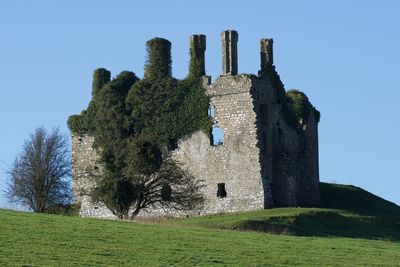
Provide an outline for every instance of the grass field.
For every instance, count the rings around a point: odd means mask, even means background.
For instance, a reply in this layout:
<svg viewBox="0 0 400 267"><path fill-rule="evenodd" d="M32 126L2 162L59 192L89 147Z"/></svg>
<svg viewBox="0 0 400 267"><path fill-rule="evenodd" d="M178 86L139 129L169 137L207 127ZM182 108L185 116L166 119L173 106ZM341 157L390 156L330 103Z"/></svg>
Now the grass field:
<svg viewBox="0 0 400 267"><path fill-rule="evenodd" d="M344 237L371 239L378 239L396 241L400 241L400 207L357 187L350 186L321 183L322 208L280 208L261 210L252 212L195 217L184 219L176 219L163 222L173 225L193 226L217 229L242 230L263 232L277 234L283 234L299 236Z"/></svg>
<svg viewBox="0 0 400 267"><path fill-rule="evenodd" d="M398 238L399 228L396 228L400 208L357 188L328 185L327 191L355 190L355 194L361 193L346 209L338 210L324 208L318 209L302 209L298 208L276 209L246 213L162 221L156 224L149 224L101 220L62 216L0 210L0 266L181 266L281 266L285 265L308 266L369 266L373 265L400 266L400 243ZM351 228L359 225L350 225L350 230L345 231L347 221L342 221L343 225L334 231L327 233L326 229L337 223L336 218L329 217L331 213L362 222L367 219L368 233L363 235L363 231ZM287 228L276 232L303 236L279 235L267 233L264 228L244 227L252 221L266 222L272 218L282 218L270 221ZM310 226L296 222L301 216L309 217ZM376 201L370 212L364 206L365 202ZM349 197L344 193L335 205ZM357 204L358 199L367 195L366 199ZM236 231L241 228L250 231ZM383 229L386 234L378 234ZM223 228L237 230L220 230ZM323 201L325 206L330 204ZM377 229L372 229L375 224Z"/></svg>

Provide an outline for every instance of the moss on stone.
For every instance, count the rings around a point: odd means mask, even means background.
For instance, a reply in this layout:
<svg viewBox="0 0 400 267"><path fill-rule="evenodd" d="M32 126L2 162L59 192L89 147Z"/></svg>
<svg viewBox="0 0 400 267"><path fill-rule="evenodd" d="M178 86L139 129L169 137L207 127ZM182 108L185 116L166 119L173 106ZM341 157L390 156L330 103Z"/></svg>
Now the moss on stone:
<svg viewBox="0 0 400 267"><path fill-rule="evenodd" d="M306 95L302 92L298 90L293 89L286 92L282 83L279 75L276 71L274 66L270 66L265 69L265 74L269 77L272 87L276 90L277 100L279 104L280 102L282 113L286 123L293 128L296 129L302 124L306 124L308 119L311 112L314 112L315 117L318 123L319 122L320 116L320 112L311 104Z"/></svg>
<svg viewBox="0 0 400 267"><path fill-rule="evenodd" d="M291 105L293 112L298 122L302 124L307 124L308 119L311 113L313 111L317 121L319 121L320 115L319 111L311 104L308 98L304 93L300 91L295 89L290 89L286 94L289 100L289 104Z"/></svg>

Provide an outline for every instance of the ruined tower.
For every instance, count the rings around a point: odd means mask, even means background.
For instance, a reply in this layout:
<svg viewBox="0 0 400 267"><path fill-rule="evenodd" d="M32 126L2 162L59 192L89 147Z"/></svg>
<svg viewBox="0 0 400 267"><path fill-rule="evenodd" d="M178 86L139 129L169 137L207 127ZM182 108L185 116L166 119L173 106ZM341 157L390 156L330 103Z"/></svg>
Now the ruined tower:
<svg viewBox="0 0 400 267"><path fill-rule="evenodd" d="M204 181L206 186L203 191L206 200L203 209L186 212L158 209L147 210L140 216L178 216L190 214L194 215L254 210L277 206L315 206L319 204L318 132L319 114L309 102L306 117L300 119L292 116L293 100L285 90L273 63L273 39L260 39L260 69L257 76L250 74L238 74L238 52L237 47L238 35L236 31L228 30L221 33L222 49L222 73L213 84L210 77L205 75L205 60L206 38L203 34L190 36L191 65L198 66L199 76L203 75L203 83L210 100L209 114L214 122L210 136L199 130L188 137L178 141L178 148L173 151L173 156L187 168L196 178ZM93 185L88 182L88 178L93 172L100 171L96 166L96 154L91 146L94 139L89 136L73 134L72 138L73 148L73 177L76 199L82 204L81 216L114 217L101 203L91 203L87 193ZM303 96L301 92L291 92Z"/></svg>

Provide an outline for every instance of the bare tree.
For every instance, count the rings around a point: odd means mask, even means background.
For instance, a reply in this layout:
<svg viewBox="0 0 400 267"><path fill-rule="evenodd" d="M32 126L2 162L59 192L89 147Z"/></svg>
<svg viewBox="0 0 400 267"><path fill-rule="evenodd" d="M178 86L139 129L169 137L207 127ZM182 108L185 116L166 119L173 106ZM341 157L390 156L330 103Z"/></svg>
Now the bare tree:
<svg viewBox="0 0 400 267"><path fill-rule="evenodd" d="M51 206L56 205L71 203L71 188L70 183L71 167L69 145L66 137L60 133L59 129L54 129L50 134L43 128L39 126L25 143L22 152L16 158L9 173L10 179L7 191L7 197L11 202L29 206L35 212L43 212Z"/></svg>
<svg viewBox="0 0 400 267"><path fill-rule="evenodd" d="M139 193L136 201L133 206L132 219L139 213L139 211L148 207L154 207L158 205L163 208L178 210L190 210L199 207L203 204L204 198L200 190L204 187L203 180L197 180L192 176L190 172L184 169L175 161L170 158L167 158L162 165L159 171L149 176L143 176L142 185L143 190Z"/></svg>
<svg viewBox="0 0 400 267"><path fill-rule="evenodd" d="M96 181L97 185L91 193L92 200L95 202L103 202L110 211L120 219L133 219L138 215L141 210L148 208L160 208L178 211L191 210L202 206L204 199L201 189L205 187L202 180L196 180L190 172L182 168L180 164L171 158L167 158L163 163L158 171L148 175L133 175L128 178L127 176L110 178L103 174L96 177Z"/></svg>

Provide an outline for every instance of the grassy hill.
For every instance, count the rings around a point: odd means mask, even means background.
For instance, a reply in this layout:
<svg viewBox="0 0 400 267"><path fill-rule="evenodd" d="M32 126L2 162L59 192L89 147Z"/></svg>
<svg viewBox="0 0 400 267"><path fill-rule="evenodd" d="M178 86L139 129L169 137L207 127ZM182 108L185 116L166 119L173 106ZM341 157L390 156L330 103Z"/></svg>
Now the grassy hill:
<svg viewBox="0 0 400 267"><path fill-rule="evenodd" d="M400 241L400 207L390 202L376 196L360 188L352 186L323 183L321 183L321 199L322 203L320 208L281 208L261 210L253 212L206 216L183 219L176 219L165 222L172 224L221 229L254 231L271 233L276 234L283 234L303 236L348 237L370 239L380 239L396 241Z"/></svg>
<svg viewBox="0 0 400 267"><path fill-rule="evenodd" d="M149 224L101 220L0 210L0 266L79 266L119 266L123 265L144 266L247 266L283 265L318 266L337 265L352 266L387 265L394 266L400 264L399 220L400 208L361 189L349 186L322 184L323 208L284 208L237 214L201 217L162 221L156 224ZM292 235L276 235L264 232L286 233Z"/></svg>
<svg viewBox="0 0 400 267"><path fill-rule="evenodd" d="M387 218L395 220L400 220L400 207L395 204L366 191L361 188L349 185L345 185L324 183L320 183L322 207L334 209L339 209L363 215L380 217L383 218Z"/></svg>

